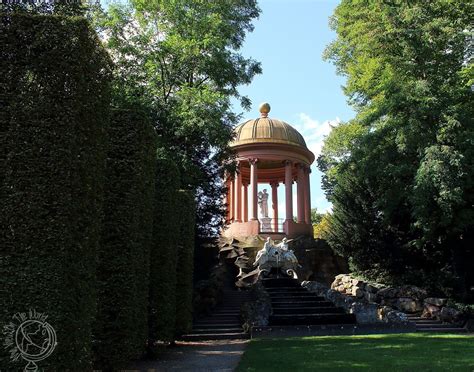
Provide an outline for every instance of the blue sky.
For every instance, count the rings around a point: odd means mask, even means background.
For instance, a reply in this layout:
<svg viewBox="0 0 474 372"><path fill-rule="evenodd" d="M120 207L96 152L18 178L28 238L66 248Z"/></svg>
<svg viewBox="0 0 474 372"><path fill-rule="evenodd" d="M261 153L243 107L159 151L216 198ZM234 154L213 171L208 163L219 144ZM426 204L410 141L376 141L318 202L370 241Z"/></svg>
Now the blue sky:
<svg viewBox="0 0 474 372"><path fill-rule="evenodd" d="M337 36L329 28L328 21L339 1L321 0L260 0L259 5L262 11L259 19L254 22L255 28L253 33L249 34L241 51L245 57L251 57L262 63L263 73L255 78L251 84L240 88L240 93L249 97L252 102L251 110L243 113L243 120L259 117L258 107L261 102L269 102L272 108L269 116L283 120L295 127L304 136L308 146L317 156L320 150L324 136L330 132L329 123L350 120L355 115L347 103L341 88L345 80L336 74L335 67L329 62L323 61L322 56L324 49ZM325 211L330 207L320 187L321 174L314 163L312 167L311 182L311 205L321 211ZM283 187L279 187L279 203L281 212L284 205ZM237 102L234 106L234 111L243 112ZM259 184L259 189L267 187Z"/></svg>

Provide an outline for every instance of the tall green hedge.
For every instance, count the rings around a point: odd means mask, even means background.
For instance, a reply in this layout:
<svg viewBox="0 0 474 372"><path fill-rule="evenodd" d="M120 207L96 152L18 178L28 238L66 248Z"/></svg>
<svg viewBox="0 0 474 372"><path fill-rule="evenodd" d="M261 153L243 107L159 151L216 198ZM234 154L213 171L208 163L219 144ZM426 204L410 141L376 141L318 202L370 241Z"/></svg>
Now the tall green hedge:
<svg viewBox="0 0 474 372"><path fill-rule="evenodd" d="M100 233L103 173L105 162L105 131L108 120L110 60L85 19L54 16L0 14L0 72L1 109L0 122L2 166L0 217L0 330L16 312L28 312L29 308L48 315L48 322L56 329L58 345L53 354L39 363L41 368L48 371L86 371L91 369L91 332L95 311L95 286L96 254ZM0 370L15 370L24 367L23 361L14 364L1 346Z"/></svg>
<svg viewBox="0 0 474 372"><path fill-rule="evenodd" d="M176 299L176 275L178 243L180 228L180 220L185 212L179 207L179 170L171 160L165 159L156 159L156 166L155 199L154 210L153 233L153 242L150 259L150 287L149 310L149 343L159 340L164 341L170 341L174 339L175 331Z"/></svg>
<svg viewBox="0 0 474 372"><path fill-rule="evenodd" d="M176 292L178 295L176 299L176 323L175 335L179 336L188 332L191 330L193 317L192 313L193 307L193 272L195 237L195 200L191 192L182 190L177 194L181 212L180 219L180 227L177 256L178 254Z"/></svg>
<svg viewBox="0 0 474 372"><path fill-rule="evenodd" d="M101 369L116 369L129 360L139 357L144 352L147 338L147 314L150 246L152 233L155 178L156 136L150 123L138 112L122 110L113 110L108 133L109 144L107 154L105 191L104 196L104 213L98 261L97 277L98 281L98 311L94 334L94 347L96 366Z"/></svg>

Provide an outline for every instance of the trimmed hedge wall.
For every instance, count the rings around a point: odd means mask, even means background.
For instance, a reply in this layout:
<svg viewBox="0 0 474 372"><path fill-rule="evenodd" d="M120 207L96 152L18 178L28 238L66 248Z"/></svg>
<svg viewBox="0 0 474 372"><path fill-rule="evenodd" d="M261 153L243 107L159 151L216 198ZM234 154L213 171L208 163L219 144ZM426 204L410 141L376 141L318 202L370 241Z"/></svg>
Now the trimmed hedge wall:
<svg viewBox="0 0 474 372"><path fill-rule="evenodd" d="M178 295L176 301L176 324L175 335L178 336L189 332L192 328L193 314L193 271L195 236L195 201L192 192L181 190L178 194L180 208L182 212L180 218L180 227L177 256L178 254L176 292Z"/></svg>
<svg viewBox="0 0 474 372"><path fill-rule="evenodd" d="M0 216L0 330L18 312L28 312L29 308L48 315L48 321L56 331L58 344L53 354L40 362L40 368L49 371L91 371L91 331L95 313L95 286L96 253L100 234L103 177L105 161L105 125L108 121L109 99L110 59L85 19L54 16L0 14L0 62L1 120L0 124L2 165ZM21 358L18 363L11 362L6 350L0 347L0 370L22 369L25 363Z"/></svg>
<svg viewBox="0 0 474 372"><path fill-rule="evenodd" d="M152 232L155 179L156 136L150 123L138 112L122 110L113 110L108 133L109 145L107 154L105 190L104 195L104 215L98 261L97 277L98 281L98 310L94 334L95 363L97 368L107 370L121 368L125 362L140 357L145 350L147 335L147 309L148 301L149 259Z"/></svg>
<svg viewBox="0 0 474 372"><path fill-rule="evenodd" d="M180 209L178 196L179 182L179 170L171 160L165 159L156 159L155 203L154 207L153 240L150 259L150 287L149 310L149 342L151 346L154 341L173 341L175 333L176 293L177 243L179 239L180 227L180 220L185 211Z"/></svg>

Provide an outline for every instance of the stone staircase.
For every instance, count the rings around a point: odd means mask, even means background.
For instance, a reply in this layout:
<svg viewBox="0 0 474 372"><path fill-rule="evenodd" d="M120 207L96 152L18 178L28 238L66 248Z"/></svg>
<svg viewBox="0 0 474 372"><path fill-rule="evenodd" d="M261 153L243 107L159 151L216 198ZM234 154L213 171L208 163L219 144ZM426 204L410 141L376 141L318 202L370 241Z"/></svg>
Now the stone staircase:
<svg viewBox="0 0 474 372"><path fill-rule="evenodd" d="M271 298L273 313L270 317L269 322L269 326L277 326L316 325L355 324L356 320L354 315L345 313L344 309L337 307L331 302L322 297L316 295L303 288L296 279L284 278L272 278L263 280L264 285Z"/></svg>
<svg viewBox="0 0 474 372"><path fill-rule="evenodd" d="M427 318L422 318L421 316L414 314L406 314L409 321L414 322L416 326L416 332L443 333L468 333L467 329L459 326L456 326L452 324L444 323L439 320Z"/></svg>
<svg viewBox="0 0 474 372"><path fill-rule="evenodd" d="M240 318L240 309L242 304L250 300L250 294L246 291L240 291L232 289L226 289L224 292L223 301L213 310L212 314L203 318L196 320L193 325L193 328L190 334L183 335L181 339L184 341L223 340L228 339L249 339L249 334L243 331Z"/></svg>

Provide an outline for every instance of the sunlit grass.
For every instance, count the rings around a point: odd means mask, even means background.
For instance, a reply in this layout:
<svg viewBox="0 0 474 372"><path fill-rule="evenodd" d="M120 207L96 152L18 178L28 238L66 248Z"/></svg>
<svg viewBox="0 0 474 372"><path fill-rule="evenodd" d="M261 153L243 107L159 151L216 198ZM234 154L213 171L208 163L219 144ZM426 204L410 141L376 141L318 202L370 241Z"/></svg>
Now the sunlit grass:
<svg viewBox="0 0 474 372"><path fill-rule="evenodd" d="M251 341L246 350L237 371L327 371L367 370L374 371L474 371L474 337L469 335L447 334L434 334L414 333L412 334L396 334L353 336L331 336L292 338L256 339Z"/></svg>

